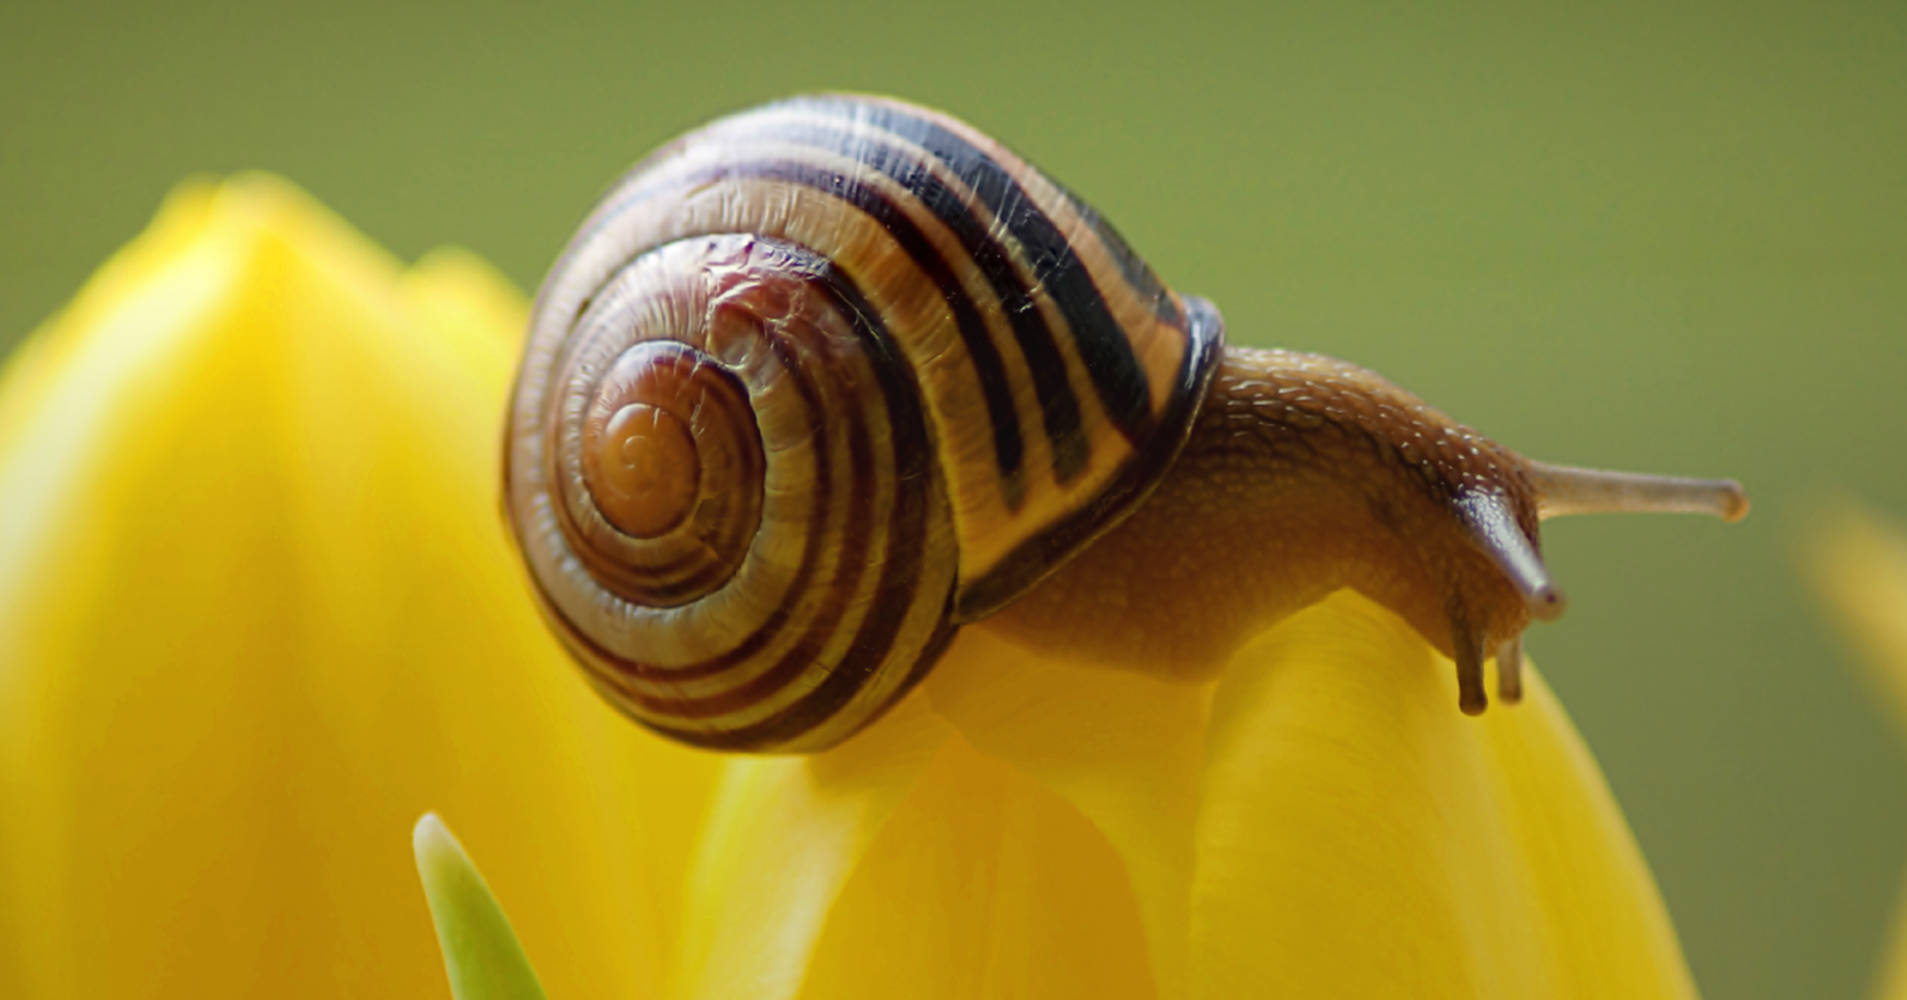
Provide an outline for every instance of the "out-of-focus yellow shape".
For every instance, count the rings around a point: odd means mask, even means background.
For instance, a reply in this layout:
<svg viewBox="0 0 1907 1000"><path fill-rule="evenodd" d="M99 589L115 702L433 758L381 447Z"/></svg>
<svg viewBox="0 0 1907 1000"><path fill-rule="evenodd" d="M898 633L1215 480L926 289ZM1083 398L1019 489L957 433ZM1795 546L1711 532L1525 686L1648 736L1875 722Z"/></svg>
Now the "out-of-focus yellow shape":
<svg viewBox="0 0 1907 1000"><path fill-rule="evenodd" d="M521 295L470 255L445 251L408 270L283 181L251 177L177 191L148 231L105 265L70 306L30 339L0 377L0 997L445 996L443 971L403 837L421 812L439 810L473 841L554 997L646 994L671 946L682 865L713 762L648 737L596 701L537 620L501 531L496 484L501 410L525 308Z"/></svg>
<svg viewBox="0 0 1907 1000"><path fill-rule="evenodd" d="M1907 728L1907 534L1862 508L1844 504L1816 521L1821 525L1805 548L1811 577L1857 651L1873 687L1886 698L1898 722ZM1907 894L1904 890L1875 996L1907 1000Z"/></svg>
<svg viewBox="0 0 1907 1000"><path fill-rule="evenodd" d="M1217 685L1193 686L1035 658L977 626L964 631L918 697L844 747L810 760L738 760L728 767L693 874L677 996L697 998L967 997L1682 997L1694 991L1656 890L1600 774L1545 685L1533 677L1526 703L1471 720L1455 711L1454 671L1397 618L1353 594L1338 594L1242 649Z"/></svg>
<svg viewBox="0 0 1907 1000"><path fill-rule="evenodd" d="M1907 728L1907 535L1866 510L1846 503L1820 519L1821 525L1806 548L1811 576L1841 624L1843 633L1855 646L1869 678L1886 699L1898 722Z"/></svg>

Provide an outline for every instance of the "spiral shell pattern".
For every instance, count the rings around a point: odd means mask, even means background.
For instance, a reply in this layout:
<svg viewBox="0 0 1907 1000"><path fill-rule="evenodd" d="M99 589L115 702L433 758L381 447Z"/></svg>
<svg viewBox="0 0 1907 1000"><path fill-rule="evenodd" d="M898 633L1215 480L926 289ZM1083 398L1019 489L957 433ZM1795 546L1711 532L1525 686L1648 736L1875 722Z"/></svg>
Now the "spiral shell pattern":
<svg viewBox="0 0 1907 1000"><path fill-rule="evenodd" d="M547 616L600 692L641 723L684 742L728 750L797 751L827 747L859 729L904 693L932 664L958 624L994 611L1112 524L1144 494L1181 445L1219 354L1222 327L1209 304L1168 291L1095 212L996 143L947 116L875 97L813 97L781 102L721 120L662 149L623 178L586 222L542 288L513 398L505 455L506 509Z"/></svg>

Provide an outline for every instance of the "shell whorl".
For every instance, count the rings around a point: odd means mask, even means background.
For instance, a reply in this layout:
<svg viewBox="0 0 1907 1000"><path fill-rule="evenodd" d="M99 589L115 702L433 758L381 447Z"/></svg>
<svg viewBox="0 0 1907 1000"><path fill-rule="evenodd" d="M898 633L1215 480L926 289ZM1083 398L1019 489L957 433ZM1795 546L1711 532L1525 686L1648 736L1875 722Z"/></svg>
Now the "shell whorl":
<svg viewBox="0 0 1907 1000"><path fill-rule="evenodd" d="M598 690L641 723L689 743L727 749L801 751L837 743L877 716L928 669L958 625L997 610L1117 521L1149 490L1182 443L1220 352L1221 324L1209 304L1168 291L1094 211L996 143L949 117L897 102L853 96L783 101L721 120L660 150L622 179L586 221L540 292L512 405L506 451L506 508L547 614Z"/></svg>

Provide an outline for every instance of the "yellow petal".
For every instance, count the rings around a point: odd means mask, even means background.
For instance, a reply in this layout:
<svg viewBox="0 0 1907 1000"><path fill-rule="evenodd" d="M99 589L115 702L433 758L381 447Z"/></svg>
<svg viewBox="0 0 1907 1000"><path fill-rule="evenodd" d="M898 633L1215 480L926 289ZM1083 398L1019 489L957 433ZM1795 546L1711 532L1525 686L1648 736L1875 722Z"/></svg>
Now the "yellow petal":
<svg viewBox="0 0 1907 1000"><path fill-rule="evenodd" d="M1148 999L1157 996L1137 902L1118 853L1085 817L1055 793L953 739L869 847L832 909L826 932L813 948L804 999L891 995L895 984L908 983L907 995L925 1000L968 1000L979 997Z"/></svg>
<svg viewBox="0 0 1907 1000"><path fill-rule="evenodd" d="M1592 761L1540 682L1524 705L1471 720L1454 711L1453 671L1393 616L1346 592L1288 621L1238 655L1215 688L1185 685L1033 657L975 627L964 634L927 688L934 705L973 745L1053 789L1087 816L1121 856L1145 918L1154 970L1169 995L1252 996L1274 986L1293 995L1419 995L1442 983L1452 996L1687 994L1690 982L1654 887Z"/></svg>
<svg viewBox="0 0 1907 1000"><path fill-rule="evenodd" d="M937 728L929 730L913 717L925 711L911 702L865 734L814 760L753 760L733 764L697 876L689 918L701 945L688 964L681 996L704 998L842 998L905 996L913 1000L969 1000L976 997L1155 997L1137 905L1118 854L1065 800Z"/></svg>
<svg viewBox="0 0 1907 1000"><path fill-rule="evenodd" d="M981 626L965 629L923 688L933 707L979 752L1011 766L1073 807L1123 859L1126 869L1118 878L1137 894L1152 976L1165 996L1183 995L1194 842L1211 686L1169 682L1150 674L1065 663L1030 655Z"/></svg>
<svg viewBox="0 0 1907 1000"><path fill-rule="evenodd" d="M1455 711L1454 671L1394 616L1348 593L1295 617L1243 651L1216 685L1189 685L1034 656L977 626L965 630L905 713L929 711L949 728L928 759L894 767L891 752L857 740L813 761L744 762L730 771L716 829L695 875L691 919L722 943L701 955L692 996L811 997L882 995L904 981L911 995L1308 996L1690 996L1693 990L1676 941L1642 860L1601 778L1545 686L1534 678L1526 704L1472 720Z"/></svg>
<svg viewBox="0 0 1907 1000"><path fill-rule="evenodd" d="M866 851L945 743L948 733L909 699L874 726L831 752L811 757L733 757L727 761L690 874L677 976L671 996L768 1000L798 996L812 950L825 931L832 907Z"/></svg>
<svg viewBox="0 0 1907 1000"><path fill-rule="evenodd" d="M254 177L184 189L7 367L0 403L0 798L0 996L443 995L442 971L402 845L414 817L434 808L486 845L486 867L555 996L648 991L669 944L681 867L712 761L648 738L598 703L536 620L496 518L496 459L501 407L524 303L514 291L465 256L410 273L282 181Z"/></svg>
<svg viewBox="0 0 1907 1000"><path fill-rule="evenodd" d="M1348 593L1303 612L1239 653L1216 691L1196 849L1190 972L1197 997L1232 997L1272 990L1284 995L1459 997L1653 997L1693 995L1685 964L1648 872L1597 769L1545 685L1531 673L1525 703L1474 719L1457 714L1453 670L1394 616Z"/></svg>

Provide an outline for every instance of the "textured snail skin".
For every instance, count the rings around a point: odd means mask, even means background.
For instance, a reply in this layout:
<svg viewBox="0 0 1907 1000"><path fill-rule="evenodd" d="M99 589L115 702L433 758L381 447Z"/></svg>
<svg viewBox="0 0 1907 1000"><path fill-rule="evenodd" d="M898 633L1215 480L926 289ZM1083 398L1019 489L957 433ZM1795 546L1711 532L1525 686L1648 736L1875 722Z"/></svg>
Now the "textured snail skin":
<svg viewBox="0 0 1907 1000"><path fill-rule="evenodd" d="M1532 543L1537 534L1536 497L1519 457L1367 370L1318 354L1233 348L1227 352L1190 439L1159 487L1132 515L988 623L1029 644L1105 663L1157 670L1165 664L1191 679L1207 675L1253 634L1343 586L1355 589L1396 611L1448 656L1464 645L1493 650L1520 635L1532 619L1532 607L1483 551L1459 506L1469 496L1498 497Z"/></svg>
<svg viewBox="0 0 1907 1000"><path fill-rule="evenodd" d="M640 724L703 748L767 752L817 751L853 735L897 701L933 666L958 628L981 620L1026 645L1099 661L1206 676L1246 637L1338 587L1353 587L1394 609L1456 663L1461 709L1484 710L1483 660L1495 654L1503 700L1518 698L1521 631L1563 607L1538 553L1538 515L1606 510L1691 510L1740 517L1747 503L1734 483L1596 472L1524 461L1368 371L1318 355L1227 348L1216 308L1167 288L1097 212L992 139L941 113L882 98L826 95L778 102L721 119L660 149L622 178L585 221L540 291L511 403L504 453L505 510L545 617L601 695Z"/></svg>

